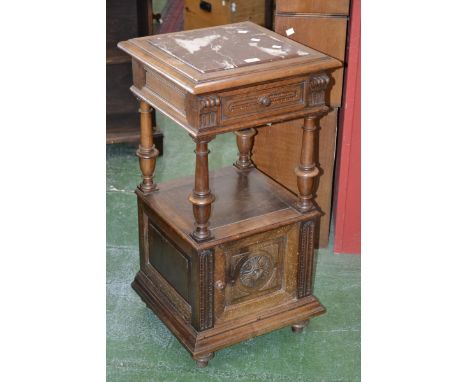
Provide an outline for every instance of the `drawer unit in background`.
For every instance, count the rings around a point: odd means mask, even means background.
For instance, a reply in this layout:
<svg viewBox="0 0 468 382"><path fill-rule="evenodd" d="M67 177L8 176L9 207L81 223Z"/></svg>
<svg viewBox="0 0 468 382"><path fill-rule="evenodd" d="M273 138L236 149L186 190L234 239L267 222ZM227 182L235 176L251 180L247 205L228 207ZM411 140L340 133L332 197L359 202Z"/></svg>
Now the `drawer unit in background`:
<svg viewBox="0 0 468 382"><path fill-rule="evenodd" d="M287 36L287 30L293 29L295 33L288 36L291 39L300 43L311 47L343 62L345 58L347 23L347 17L340 16L336 17L317 15L296 16L277 14L275 21L275 31L282 35ZM333 107L339 107L341 102L343 79L343 67L332 74L332 86L329 98L329 104Z"/></svg>
<svg viewBox="0 0 468 382"><path fill-rule="evenodd" d="M288 1L280 0L276 0L276 13L296 13L321 14L340 15L347 16L349 12L349 6L350 0L286 0Z"/></svg>
<svg viewBox="0 0 468 382"><path fill-rule="evenodd" d="M187 30L226 24L244 21L250 21L260 25L264 25L265 19L265 0L184 0L184 29Z"/></svg>
<svg viewBox="0 0 468 382"><path fill-rule="evenodd" d="M300 43L329 55L345 63L348 19L350 0L276 0L275 31L280 34ZM300 145L302 120L296 120L274 125L268 130L259 130L255 140L253 159L258 169L262 171L292 191L297 193L297 186L294 177L290 174L295 162L300 155ZM339 108L341 104L343 85L344 69L340 68L332 73L331 91L327 96L327 103L334 107L334 111L323 118L319 134L318 153L321 172L318 183L317 194L317 201L324 215L321 220L319 239L319 247L326 247L328 243L331 212L336 139Z"/></svg>

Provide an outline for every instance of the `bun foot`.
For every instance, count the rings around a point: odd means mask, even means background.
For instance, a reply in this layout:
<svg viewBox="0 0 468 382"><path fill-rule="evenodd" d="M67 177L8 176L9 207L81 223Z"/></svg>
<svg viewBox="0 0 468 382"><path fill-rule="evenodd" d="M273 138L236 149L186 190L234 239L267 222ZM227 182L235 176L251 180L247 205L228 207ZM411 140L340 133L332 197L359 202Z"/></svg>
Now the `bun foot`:
<svg viewBox="0 0 468 382"><path fill-rule="evenodd" d="M293 324L291 328L294 333L302 333L304 328L309 324L310 320L304 320L306 321L302 321L295 324Z"/></svg>
<svg viewBox="0 0 468 382"><path fill-rule="evenodd" d="M211 359L214 357L214 353L209 353L206 355L193 357L194 360L196 361L197 367L202 368L206 367Z"/></svg>

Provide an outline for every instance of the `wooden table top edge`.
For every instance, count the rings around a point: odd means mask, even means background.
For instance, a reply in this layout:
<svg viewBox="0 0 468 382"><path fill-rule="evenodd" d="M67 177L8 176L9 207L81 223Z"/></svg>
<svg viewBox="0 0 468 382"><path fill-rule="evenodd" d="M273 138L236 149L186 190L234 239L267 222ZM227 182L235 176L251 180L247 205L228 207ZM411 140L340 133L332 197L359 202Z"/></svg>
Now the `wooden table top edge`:
<svg viewBox="0 0 468 382"><path fill-rule="evenodd" d="M145 66L173 82L191 94L198 95L212 92L221 91L228 87L232 89L254 83L259 84L265 82L304 75L314 72L335 70L343 66L343 62L280 35L276 35L277 38L292 45L314 54L319 57L302 56L270 62L266 62L255 65L204 73L184 64L162 50L149 44L148 40L152 36L141 37L119 42L116 46ZM167 64L168 61L177 62L177 67ZM181 32L174 32L166 35L176 34ZM244 22L230 25L246 24ZM210 29L218 27L210 27L202 29ZM259 28L268 30L255 24Z"/></svg>

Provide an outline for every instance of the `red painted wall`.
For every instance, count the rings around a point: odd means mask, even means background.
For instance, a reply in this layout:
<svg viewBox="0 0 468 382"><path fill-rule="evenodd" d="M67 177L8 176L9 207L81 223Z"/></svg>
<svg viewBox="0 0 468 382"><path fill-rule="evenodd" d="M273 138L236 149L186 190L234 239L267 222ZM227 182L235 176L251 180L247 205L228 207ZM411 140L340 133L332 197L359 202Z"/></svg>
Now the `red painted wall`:
<svg viewBox="0 0 468 382"><path fill-rule="evenodd" d="M350 18L350 26L347 57L348 66L346 72L343 105L340 117L340 127L338 141L337 160L335 182L334 209L335 235L334 253L345 253L360 254L361 250L361 121L361 60L360 56L361 50L361 21L360 0L353 0Z"/></svg>

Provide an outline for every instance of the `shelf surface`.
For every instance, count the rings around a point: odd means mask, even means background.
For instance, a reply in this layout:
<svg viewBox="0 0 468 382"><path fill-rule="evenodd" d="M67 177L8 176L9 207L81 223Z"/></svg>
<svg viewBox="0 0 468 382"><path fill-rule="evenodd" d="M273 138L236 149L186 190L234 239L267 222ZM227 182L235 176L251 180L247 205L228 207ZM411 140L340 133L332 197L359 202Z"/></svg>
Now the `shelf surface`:
<svg viewBox="0 0 468 382"><path fill-rule="evenodd" d="M210 173L210 188L215 197L210 220L210 228L215 238L206 243L218 244L230 238L243 236L255 232L259 232L299 221L307 220L320 213L316 211L304 214L297 211L294 207L297 197L280 185L256 169L252 169L247 172L242 172L231 166ZM189 236L194 227L194 220L191 203L189 202L188 197L192 191L194 181L193 176L158 185L160 190L148 195L138 194L147 205L158 215L189 241L193 241Z"/></svg>

